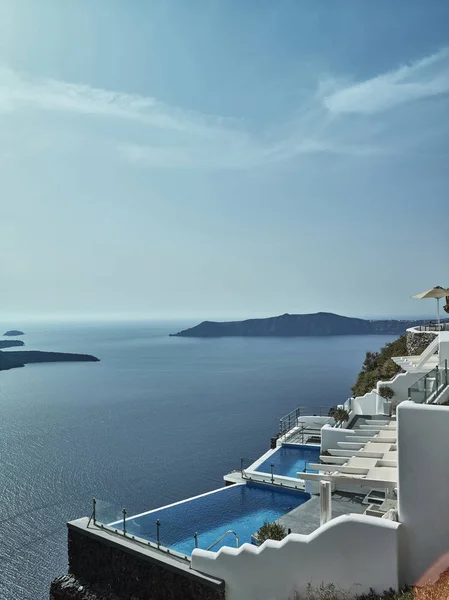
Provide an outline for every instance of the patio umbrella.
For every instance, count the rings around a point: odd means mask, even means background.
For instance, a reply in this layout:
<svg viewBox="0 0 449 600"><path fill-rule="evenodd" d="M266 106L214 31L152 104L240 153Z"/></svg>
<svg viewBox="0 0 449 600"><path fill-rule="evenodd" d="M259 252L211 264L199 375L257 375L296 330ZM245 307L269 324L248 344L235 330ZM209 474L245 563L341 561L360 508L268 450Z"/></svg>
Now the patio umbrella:
<svg viewBox="0 0 449 600"><path fill-rule="evenodd" d="M447 296L449 296L449 289L439 286L435 286L429 290L413 296L413 298L421 299L432 298L437 298L437 307L438 325L440 325L440 321L439 302L440 298Z"/></svg>

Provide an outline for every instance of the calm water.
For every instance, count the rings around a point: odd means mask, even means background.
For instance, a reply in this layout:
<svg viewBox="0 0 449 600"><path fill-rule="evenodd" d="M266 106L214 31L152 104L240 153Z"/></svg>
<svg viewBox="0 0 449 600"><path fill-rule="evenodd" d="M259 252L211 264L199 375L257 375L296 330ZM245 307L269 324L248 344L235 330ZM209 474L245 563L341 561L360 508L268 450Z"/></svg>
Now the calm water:
<svg viewBox="0 0 449 600"><path fill-rule="evenodd" d="M24 327L28 349L86 352L102 358L100 363L32 365L0 373L0 600L46 600L50 579L66 571L66 520L89 514L93 496L127 508L131 515L221 486L223 473L240 466L240 455L252 462L268 449L270 437L276 432L279 417L300 405L329 405L345 400L367 350L375 350L393 338L380 336L278 339L225 338L217 340L169 338L167 334L185 327L186 323L144 323L81 325L27 325L8 323L2 328ZM324 356L331 357L326 367Z"/></svg>
<svg viewBox="0 0 449 600"><path fill-rule="evenodd" d="M194 532L198 532L198 547L204 549L208 548L229 530L235 531L239 537L239 544L251 542L251 537L266 521L272 522L307 501L310 495L300 491L294 492L255 483L251 484L231 486L214 493L147 514L128 521L127 529L130 533L151 541L157 542L155 521L159 519L161 524L160 535L161 543L185 555L190 555L195 547ZM225 546L235 546L236 541L233 535L227 537L212 548L216 551Z"/></svg>
<svg viewBox="0 0 449 600"><path fill-rule="evenodd" d="M297 477L297 472L306 470L312 473L317 472L309 467L310 463L315 463L319 462L320 449L285 445L280 448L259 466L256 470L263 473L271 473L271 465L273 465L273 473L288 477Z"/></svg>

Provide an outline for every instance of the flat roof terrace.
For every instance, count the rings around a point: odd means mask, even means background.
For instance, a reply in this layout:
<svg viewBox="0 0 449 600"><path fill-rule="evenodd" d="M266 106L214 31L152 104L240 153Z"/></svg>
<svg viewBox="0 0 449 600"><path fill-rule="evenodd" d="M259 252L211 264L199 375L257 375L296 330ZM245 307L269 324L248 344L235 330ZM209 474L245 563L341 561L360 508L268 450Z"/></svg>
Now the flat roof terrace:
<svg viewBox="0 0 449 600"><path fill-rule="evenodd" d="M292 533L309 534L320 527L320 496L312 496L310 500L299 506L277 520L288 530L289 528ZM342 515L351 514L363 514L367 508L367 504L361 504L366 494L355 494L337 491L332 494L332 519Z"/></svg>

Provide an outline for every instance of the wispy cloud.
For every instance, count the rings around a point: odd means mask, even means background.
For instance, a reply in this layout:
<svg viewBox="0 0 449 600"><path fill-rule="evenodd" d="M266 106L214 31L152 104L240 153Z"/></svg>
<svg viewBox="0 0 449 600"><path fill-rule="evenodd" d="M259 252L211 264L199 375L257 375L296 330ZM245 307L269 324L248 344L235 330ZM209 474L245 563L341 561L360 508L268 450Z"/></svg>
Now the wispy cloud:
<svg viewBox="0 0 449 600"><path fill-rule="evenodd" d="M152 127L182 132L193 131L197 134L209 134L213 131L223 129L224 119L171 108L151 97L109 91L85 85L76 84L50 79L39 79L31 78L7 68L0 68L0 110L10 110L29 108L47 111L56 111L118 119L135 120Z"/></svg>
<svg viewBox="0 0 449 600"><path fill-rule="evenodd" d="M5 68L0 71L0 111L12 111L31 110L107 119L114 121L135 121L142 125L138 142L133 139L117 141L116 148L130 162L162 167L248 168L282 160L292 155L333 151L332 144L317 138L316 132L321 128L321 121L307 111L292 125L287 136L281 139L276 131L271 133L264 132L259 136L247 132L243 121L174 108L158 101L154 98L108 91L88 86L47 79L34 79Z"/></svg>
<svg viewBox="0 0 449 600"><path fill-rule="evenodd" d="M358 83L342 84L336 79L324 79L310 93L309 100L290 117L285 116L283 125L251 133L244 121L203 114L169 106L152 97L109 91L89 86L48 79L33 78L8 68L0 68L0 113L32 111L49 115L60 114L85 119L109 119L108 134L117 155L132 164L149 165L158 168L186 168L243 169L268 166L291 160L297 160L306 155L330 154L362 157L398 151L398 138L394 139L394 121L386 122L382 115L395 106L416 103L420 100L449 93L449 49L445 48L438 53L411 64ZM127 122L139 124L137 136L135 127L124 128L120 125Z"/></svg>
<svg viewBox="0 0 449 600"><path fill-rule="evenodd" d="M365 81L343 87L324 97L324 104L329 111L336 114L351 113L372 114L390 109L406 103L442 94L449 93L449 49L445 48L437 53L416 62L370 79Z"/></svg>

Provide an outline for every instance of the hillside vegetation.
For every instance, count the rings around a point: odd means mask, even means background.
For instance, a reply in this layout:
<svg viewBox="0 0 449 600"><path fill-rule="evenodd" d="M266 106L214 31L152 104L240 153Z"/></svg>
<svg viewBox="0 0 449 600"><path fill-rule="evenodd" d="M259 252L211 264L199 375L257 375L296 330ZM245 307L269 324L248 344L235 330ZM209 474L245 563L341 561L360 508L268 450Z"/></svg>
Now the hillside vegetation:
<svg viewBox="0 0 449 600"><path fill-rule="evenodd" d="M392 379L397 373L401 372L401 368L390 358L393 356L405 356L408 354L406 344L406 334L399 337L394 341L385 345L379 352L367 352L362 368L352 389L354 396L361 396L375 388L379 380L387 381ZM423 347L418 349L416 353L420 354L428 344L424 344Z"/></svg>
<svg viewBox="0 0 449 600"><path fill-rule="evenodd" d="M449 600L449 570L445 570L435 583L425 583L399 591L390 590L380 594L373 591L357 596L355 600ZM344 591L332 584L325 585L323 584L316 589L309 585L305 595L295 594L294 600L350 600L354 595Z"/></svg>

